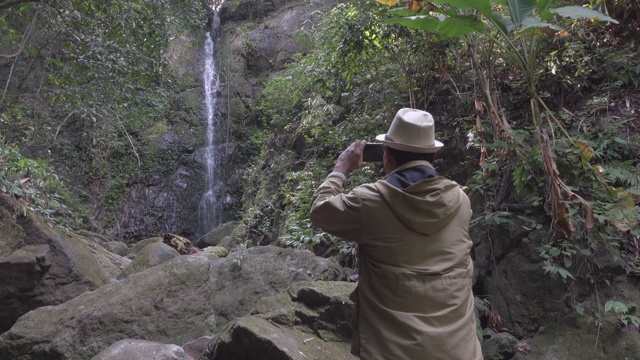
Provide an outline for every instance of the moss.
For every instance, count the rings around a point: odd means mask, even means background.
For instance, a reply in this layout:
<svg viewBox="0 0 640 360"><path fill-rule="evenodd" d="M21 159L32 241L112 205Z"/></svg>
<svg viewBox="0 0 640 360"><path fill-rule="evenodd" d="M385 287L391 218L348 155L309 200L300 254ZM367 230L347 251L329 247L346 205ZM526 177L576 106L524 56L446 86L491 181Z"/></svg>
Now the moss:
<svg viewBox="0 0 640 360"><path fill-rule="evenodd" d="M215 255L219 257L224 257L228 256L229 252L229 250L223 247L217 246L212 246L214 247L209 247L205 250L208 252L213 255Z"/></svg>
<svg viewBox="0 0 640 360"><path fill-rule="evenodd" d="M154 141L156 140L168 132L168 130L167 121L164 119L159 122L152 126L152 127L145 131L145 135L146 139L150 141Z"/></svg>
<svg viewBox="0 0 640 360"><path fill-rule="evenodd" d="M68 251L73 262L80 273L98 287L110 283L110 280L98 265L96 260L89 250L93 246L85 238L71 234L66 240L69 247ZM107 250L103 249L106 254Z"/></svg>

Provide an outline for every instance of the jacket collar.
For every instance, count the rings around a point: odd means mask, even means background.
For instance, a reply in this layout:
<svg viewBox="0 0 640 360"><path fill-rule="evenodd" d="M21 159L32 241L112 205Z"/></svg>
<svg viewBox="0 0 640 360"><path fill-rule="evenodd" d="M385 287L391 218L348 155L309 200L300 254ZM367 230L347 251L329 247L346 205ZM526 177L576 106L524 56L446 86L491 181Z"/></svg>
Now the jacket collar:
<svg viewBox="0 0 640 360"><path fill-rule="evenodd" d="M384 178L385 180L395 187L403 190L425 179L439 176L431 164L427 161L411 161L400 166L393 171Z"/></svg>

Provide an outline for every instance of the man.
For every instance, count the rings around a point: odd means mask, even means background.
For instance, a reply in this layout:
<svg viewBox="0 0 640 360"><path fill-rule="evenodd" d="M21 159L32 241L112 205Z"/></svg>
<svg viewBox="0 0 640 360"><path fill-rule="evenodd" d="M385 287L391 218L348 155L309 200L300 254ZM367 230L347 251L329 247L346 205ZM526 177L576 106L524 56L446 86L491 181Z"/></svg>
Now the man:
<svg viewBox="0 0 640 360"><path fill-rule="evenodd" d="M352 170L363 167L362 154L366 141L356 141L340 154L333 171L315 192L311 212L311 222L330 233L359 244L359 284L350 298L357 304L354 325L353 354L367 360L427 360L436 359L482 360L482 354L476 331L472 285L473 264L469 254L472 244L468 231L471 214L469 199L458 184L438 175L431 164L435 153L444 145L434 139L434 119L425 111L405 108L398 111L387 133L375 138L385 145L383 161L387 177L374 183L361 185L346 195L342 192L347 176Z"/></svg>

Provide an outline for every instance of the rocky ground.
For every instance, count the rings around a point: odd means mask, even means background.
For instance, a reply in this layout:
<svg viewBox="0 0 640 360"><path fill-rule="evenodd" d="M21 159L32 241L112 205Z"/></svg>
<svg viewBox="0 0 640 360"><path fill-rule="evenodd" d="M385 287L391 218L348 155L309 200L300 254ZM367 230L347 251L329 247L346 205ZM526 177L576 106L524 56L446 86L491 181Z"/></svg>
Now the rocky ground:
<svg viewBox="0 0 640 360"><path fill-rule="evenodd" d="M347 297L357 284L347 281L352 272L332 260L315 256L311 252L267 246L243 249L230 226L219 227L220 234L207 237L218 244L197 250L186 239L173 236L151 238L129 248L98 234L63 232L52 227L38 216L22 212L19 202L9 197L0 197L0 221L4 230L0 235L0 327L0 358L22 360L83 359L136 359L147 358L182 359L350 359L349 344L352 336L350 322L355 306ZM615 316L602 317L597 324L591 316L577 314L559 299L540 270L516 252L499 262L509 267L494 281L497 292L488 300L475 298L485 359L633 359L640 351L640 337L635 327L622 325ZM636 278L619 275L609 289L603 289L601 295L633 300L639 297ZM524 332L530 327L534 330L524 337L515 330ZM595 298L587 297L585 306L590 307ZM503 319L496 309L506 312Z"/></svg>

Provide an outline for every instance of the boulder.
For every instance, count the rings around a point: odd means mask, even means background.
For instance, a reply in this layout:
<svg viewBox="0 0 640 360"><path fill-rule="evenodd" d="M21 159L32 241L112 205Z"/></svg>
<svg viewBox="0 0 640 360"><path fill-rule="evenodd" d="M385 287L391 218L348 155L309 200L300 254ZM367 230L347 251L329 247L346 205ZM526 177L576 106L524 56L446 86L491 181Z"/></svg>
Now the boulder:
<svg viewBox="0 0 640 360"><path fill-rule="evenodd" d="M151 243L159 242L163 242L163 238L161 237L151 237L153 238L148 238L141 240L137 242L131 247L127 257L132 259L146 246Z"/></svg>
<svg viewBox="0 0 640 360"><path fill-rule="evenodd" d="M211 260L200 254L176 257L156 267L131 275L124 280L100 287L59 305L40 308L26 314L8 331L0 335L0 359L89 359L117 341L125 339L138 339L179 345L204 336L211 336L220 332L229 321L248 314L260 299L285 291L293 282L315 280L339 280L345 278L342 269L335 261L314 256L312 252L272 247L258 247L233 253L229 257Z"/></svg>
<svg viewBox="0 0 640 360"><path fill-rule="evenodd" d="M252 315L243 317L230 323L220 335L213 339L203 357L211 360L226 359L281 359L285 360L298 359L357 359L349 353L352 334L350 324L356 306L347 297L356 288L354 283L330 281L294 283L286 293L262 299L252 311Z"/></svg>
<svg viewBox="0 0 640 360"><path fill-rule="evenodd" d="M225 238L231 235L235 229L239 225L239 221L231 221L233 222L228 222L217 227L212 230L197 241L198 248L204 248L217 245Z"/></svg>
<svg viewBox="0 0 640 360"><path fill-rule="evenodd" d="M147 269L161 264L175 257L180 255L175 249L161 242L153 242L144 247L122 272L118 278L123 279L130 275Z"/></svg>
<svg viewBox="0 0 640 360"><path fill-rule="evenodd" d="M350 345L344 342L325 342L316 338L311 334L302 331L296 328L281 327L266 319L256 316L246 316L235 321L222 333L214 347L212 353L208 359L216 360L239 359L300 360L317 359L315 360L334 359L338 360L347 359L358 359L349 353Z"/></svg>
<svg viewBox="0 0 640 360"><path fill-rule="evenodd" d="M60 304L81 294L109 283L117 277L129 260L109 252L97 243L77 234L68 233L53 227L37 214L22 210L22 204L10 197L1 195L0 200L0 258L0 311L0 333L9 329L19 317L31 310L43 306Z"/></svg>
<svg viewBox="0 0 640 360"><path fill-rule="evenodd" d="M165 344L141 340L127 339L116 342L91 359L94 360L136 360L147 359L170 360L194 360L181 347L173 344Z"/></svg>
<svg viewBox="0 0 640 360"><path fill-rule="evenodd" d="M121 256L126 256L129 252L129 247L124 242L116 241L109 241L103 246L109 251Z"/></svg>

